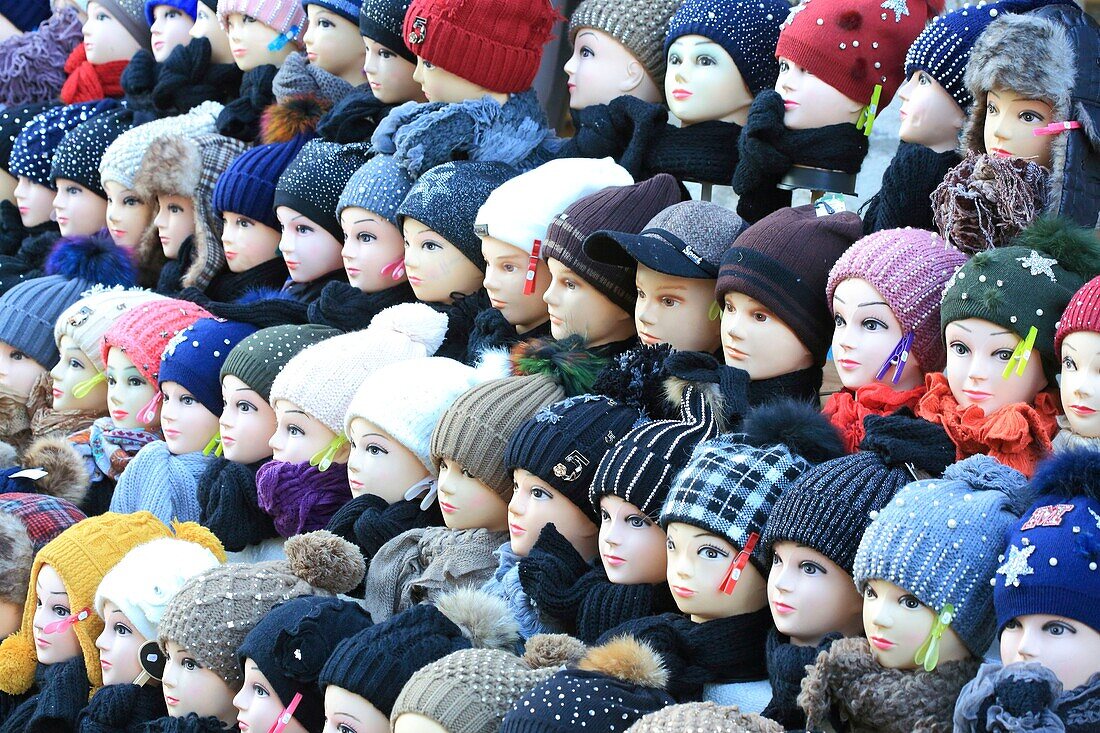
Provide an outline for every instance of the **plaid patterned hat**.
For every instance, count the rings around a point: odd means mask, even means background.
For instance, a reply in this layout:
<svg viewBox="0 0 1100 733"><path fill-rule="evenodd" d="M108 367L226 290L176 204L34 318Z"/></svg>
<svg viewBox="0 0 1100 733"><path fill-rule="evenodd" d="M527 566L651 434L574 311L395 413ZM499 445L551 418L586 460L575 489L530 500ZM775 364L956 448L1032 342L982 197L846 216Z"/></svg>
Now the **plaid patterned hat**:
<svg viewBox="0 0 1100 733"><path fill-rule="evenodd" d="M43 494L21 493L5 493L0 498L0 600L21 607L25 603L33 557L39 550L69 527L86 517L75 505L66 500Z"/></svg>

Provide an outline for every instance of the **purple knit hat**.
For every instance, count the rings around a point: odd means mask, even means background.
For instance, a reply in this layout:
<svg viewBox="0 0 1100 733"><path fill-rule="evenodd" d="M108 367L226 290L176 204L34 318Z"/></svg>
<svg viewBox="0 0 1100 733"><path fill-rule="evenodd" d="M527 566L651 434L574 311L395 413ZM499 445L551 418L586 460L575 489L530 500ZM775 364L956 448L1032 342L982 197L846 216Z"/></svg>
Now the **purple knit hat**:
<svg viewBox="0 0 1100 733"><path fill-rule="evenodd" d="M828 307L833 314L833 296L839 283L846 279L857 278L865 280L877 290L907 333L913 333L911 349L924 372L941 371L945 365L946 353L940 334L940 302L945 285L959 267L967 261L966 255L949 245L935 233L909 227L878 231L855 242L837 261L830 272L826 289Z"/></svg>

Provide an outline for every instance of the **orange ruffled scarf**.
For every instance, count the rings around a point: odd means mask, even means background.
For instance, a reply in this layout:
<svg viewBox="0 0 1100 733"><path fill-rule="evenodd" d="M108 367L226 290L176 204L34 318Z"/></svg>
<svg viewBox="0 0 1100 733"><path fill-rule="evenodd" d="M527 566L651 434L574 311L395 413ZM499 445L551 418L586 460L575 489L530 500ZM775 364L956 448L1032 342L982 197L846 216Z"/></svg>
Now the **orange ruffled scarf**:
<svg viewBox="0 0 1100 733"><path fill-rule="evenodd" d="M825 403L822 412L840 433L848 453L856 453L865 435L864 418L870 415L882 416L891 414L902 408L915 409L918 402L927 390L923 384L909 390L902 391L891 389L889 385L881 382L873 382L853 390L844 389L831 395Z"/></svg>

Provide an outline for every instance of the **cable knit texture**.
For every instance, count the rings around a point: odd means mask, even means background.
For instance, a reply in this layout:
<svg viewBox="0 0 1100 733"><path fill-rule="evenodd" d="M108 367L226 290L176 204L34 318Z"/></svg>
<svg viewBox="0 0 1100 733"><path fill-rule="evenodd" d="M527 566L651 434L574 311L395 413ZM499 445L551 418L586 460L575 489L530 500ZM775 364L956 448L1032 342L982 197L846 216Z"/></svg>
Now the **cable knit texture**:
<svg viewBox="0 0 1100 733"><path fill-rule="evenodd" d="M925 146L902 141L890 164L883 173L880 189L861 209L865 234L887 229L909 227L935 231L931 199L932 194L944 179L945 175L962 160L955 150L937 152Z"/></svg>
<svg viewBox="0 0 1100 733"><path fill-rule="evenodd" d="M211 459L199 452L176 455L171 453L165 441L156 441L144 446L131 461L119 478L110 505L111 512L124 513L148 510L164 523L169 524L174 520L183 521L199 521L201 508L197 498L198 480Z"/></svg>
<svg viewBox="0 0 1100 733"><path fill-rule="evenodd" d="M345 281L333 281L326 284L322 290L319 297L308 305L308 318L310 323L330 326L348 332L366 328L377 313L393 305L415 301L415 296L410 285L406 281L378 292L364 293Z"/></svg>
<svg viewBox="0 0 1100 733"><path fill-rule="evenodd" d="M275 529L280 536L287 537L324 528L337 510L351 499L346 463L334 463L324 472L306 462L294 463L271 461L260 467L256 474L256 489L259 507L272 517Z"/></svg>
<svg viewBox="0 0 1100 733"><path fill-rule="evenodd" d="M353 499L342 507L333 516L325 528L358 546L369 569L373 557L388 541L409 530L443 525L442 516L437 503L433 503L427 510L420 510L420 500L402 501L389 505L381 497L367 493Z"/></svg>
<svg viewBox="0 0 1100 733"><path fill-rule="evenodd" d="M68 76L60 92L60 100L67 105L111 98L120 98L124 95L120 79L129 61L113 61L102 64L94 64L88 61L83 43L80 43L71 53L65 64L64 70Z"/></svg>
<svg viewBox="0 0 1100 733"><path fill-rule="evenodd" d="M272 89L277 103L282 104L295 96L309 94L321 97L336 105L359 88L339 77L332 74L315 64L309 63L304 52L299 51L289 55L280 67L272 82ZM364 76L363 83L367 82Z"/></svg>
<svg viewBox="0 0 1100 733"><path fill-rule="evenodd" d="M65 64L70 54L83 39L82 22L74 5L66 4L31 32L19 34L0 43L0 107L16 107L57 99L65 80Z"/></svg>
<svg viewBox="0 0 1100 733"><path fill-rule="evenodd" d="M917 404L926 391L926 386L922 384L910 390L893 390L888 384L881 382L872 382L853 391L845 388L831 395L822 408L822 412L840 433L847 453L856 453L865 435L864 419L870 415L886 416L904 408L915 411Z"/></svg>
<svg viewBox="0 0 1100 733"><path fill-rule="evenodd" d="M242 552L246 547L278 536L271 517L260 507L257 490L256 475L264 461L247 465L234 462L218 457L210 462L199 480L197 496L200 506L199 522L215 534L228 552Z"/></svg>
<svg viewBox="0 0 1100 733"><path fill-rule="evenodd" d="M80 733L139 733L146 723L168 715L160 686L141 686L130 684L117 684L103 687L95 693L85 709L80 714L78 729Z"/></svg>
<svg viewBox="0 0 1100 733"><path fill-rule="evenodd" d="M800 646L790 643L789 638L781 634L774 628L768 632L766 650L768 677L773 693L772 699L762 712L762 716L778 722L787 730L803 729L806 725L805 713L798 707L797 700L808 665L812 666L820 653L826 651L841 635L837 633L827 634L817 646Z"/></svg>
<svg viewBox="0 0 1100 733"><path fill-rule="evenodd" d="M35 680L38 692L19 706L3 723L0 733L75 733L79 714L86 705L91 687L85 670L84 657L78 654L71 659L52 665L38 665L35 671Z"/></svg>

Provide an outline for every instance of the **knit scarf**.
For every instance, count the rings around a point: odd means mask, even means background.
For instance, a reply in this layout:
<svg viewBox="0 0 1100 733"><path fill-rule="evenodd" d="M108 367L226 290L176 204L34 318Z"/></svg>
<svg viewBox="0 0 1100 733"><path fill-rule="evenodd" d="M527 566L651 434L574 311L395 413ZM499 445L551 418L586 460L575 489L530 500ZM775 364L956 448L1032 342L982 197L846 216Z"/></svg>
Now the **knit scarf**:
<svg viewBox="0 0 1100 733"><path fill-rule="evenodd" d="M518 564L521 558L512 550L510 541L504 543L495 553L498 559L498 566L491 581L487 582L483 589L502 597L508 605L509 609L519 628L520 637L525 641L535 635L558 633L560 628L541 619L539 612L532 600L527 594L520 581Z"/></svg>
<svg viewBox="0 0 1100 733"><path fill-rule="evenodd" d="M259 507L272 517L275 529L280 536L287 537L324 528L338 509L351 500L346 463L332 463L326 471L321 471L307 462L293 463L270 461L259 468L256 475L256 487Z"/></svg>
<svg viewBox="0 0 1100 733"><path fill-rule="evenodd" d="M393 305L415 301L415 296L410 285L406 281L381 291L370 293L365 293L346 282L337 280L326 283L319 297L308 305L309 323L327 325L348 332L366 328L377 313Z"/></svg>
<svg viewBox="0 0 1100 733"><path fill-rule="evenodd" d="M0 108L19 107L57 98L65 81L64 66L69 55L82 39L82 22L76 8L70 4L65 4L32 32L19 34L5 40L0 46Z"/></svg>
<svg viewBox="0 0 1100 733"><path fill-rule="evenodd" d="M234 733L240 730L236 724L226 728L216 716L199 717L194 712L182 717L165 716L146 723L144 727L140 729L140 733Z"/></svg>
<svg viewBox="0 0 1100 733"><path fill-rule="evenodd" d="M201 452L194 452L176 455L170 452L166 442L158 440L147 444L139 451L119 477L110 506L111 512L126 513L148 510L164 523L168 524L175 520L182 521L199 521L201 508L197 500L198 480L212 459Z"/></svg>
<svg viewBox="0 0 1100 733"><path fill-rule="evenodd" d="M0 440L11 444L21 456L32 440L31 425L31 415L39 409L49 404L49 395L52 390L52 379L47 371L38 377L32 385L29 395L19 395L5 385L0 385Z"/></svg>
<svg viewBox="0 0 1100 733"><path fill-rule="evenodd" d="M868 415L889 415L902 408L915 409L919 400L925 394L926 389L923 383L910 390L893 390L889 384L877 381L857 388L854 392L846 388L831 395L822 408L822 412L840 433L848 453L856 453L865 435L864 420Z"/></svg>
<svg viewBox="0 0 1100 733"><path fill-rule="evenodd" d="M962 160L954 149L940 153L922 145L903 141L883 175L880 189L861 209L865 234L887 229L910 227L935 231L931 200L931 195L943 181L946 174Z"/></svg>
<svg viewBox="0 0 1100 733"><path fill-rule="evenodd" d="M266 461L245 465L219 457L211 461L199 480L197 497L201 508L199 521L218 537L227 551L240 552L249 546L277 536L271 517L260 508L257 493L256 474Z"/></svg>
<svg viewBox="0 0 1100 733"><path fill-rule="evenodd" d="M1000 462L1030 477L1039 461L1050 453L1054 436L1058 429L1056 418L1058 411L1057 400L1048 392L1038 392L1033 405L1018 403L1006 405L987 416L980 406L961 407L951 392L947 377L942 373L927 373L925 380L927 392L919 401L916 410L917 416L943 426L956 447L958 461L979 453L986 453Z"/></svg>
<svg viewBox="0 0 1100 733"><path fill-rule="evenodd" d="M882 666L872 656L868 642L863 638L846 638L835 641L824 655L820 656L803 681L798 703L807 715L808 729L819 730L825 721L832 721L835 728L846 723L845 729L853 733L949 733L952 729L952 718L956 700L963 687L976 674L981 662L977 659L940 663L934 671L889 669Z"/></svg>
<svg viewBox="0 0 1100 733"><path fill-rule="evenodd" d="M327 100L334 105L356 90L356 86L314 64L310 64L304 52L293 52L285 59L273 81L272 87L277 103L281 104L296 96L311 95Z"/></svg>
<svg viewBox="0 0 1100 733"><path fill-rule="evenodd" d="M299 283L289 279L284 283L283 291L299 302L310 304L320 298L324 288L331 282L346 282L346 272L341 268L325 274L312 281Z"/></svg>
<svg viewBox="0 0 1100 733"><path fill-rule="evenodd" d="M369 568L372 558L386 542L411 529L442 525L443 521L437 502L433 502L426 511L420 508L420 500L398 501L391 505L379 496L367 493L354 498L335 513L326 528L358 546Z"/></svg>
<svg viewBox="0 0 1100 733"><path fill-rule="evenodd" d="M69 436L69 442L82 458L93 482L108 478L116 481L135 455L146 445L162 438L159 432L142 429L129 429L117 428L110 416L97 418L90 427Z"/></svg>
<svg viewBox="0 0 1100 733"><path fill-rule="evenodd" d="M235 273L227 269L216 275L205 289L206 294L214 301L225 302L234 302L257 291L281 289L289 276L284 260L279 256L259 264L243 272Z"/></svg>
<svg viewBox="0 0 1100 733"><path fill-rule="evenodd" d="M64 437L88 428L97 419L102 415L100 410L57 410L52 407L44 406L36 410L31 418L30 430L34 439L54 437Z"/></svg>
<svg viewBox="0 0 1100 733"><path fill-rule="evenodd" d="M806 667L814 664L820 652L828 650L835 640L843 638L839 633L827 634L817 646L800 646L790 643L789 638L781 634L775 629L771 629L768 634L766 650L768 677L773 693L772 700L760 715L780 723L786 730L803 729L806 724L805 714L796 704L802 681L806 675Z"/></svg>
<svg viewBox="0 0 1100 733"><path fill-rule="evenodd" d="M84 44L80 43L68 57L64 69L68 77L61 89L60 98L65 105L69 105L109 98L120 98L124 95L121 83L121 76L129 62L128 60L113 61L102 64L92 64L87 58Z"/></svg>
<svg viewBox="0 0 1100 733"><path fill-rule="evenodd" d="M0 256L17 256L25 239L49 232L57 232L57 223L50 221L27 228L23 225L16 204L3 199L0 203Z"/></svg>
<svg viewBox="0 0 1100 733"><path fill-rule="evenodd" d="M784 126L785 109L782 97L775 90L766 90L757 95L750 108L747 121L737 144L740 157L732 178L733 188L740 196L736 211L746 222L755 223L769 214L791 204L791 192L776 187L794 165L853 174L858 173L869 148L869 138L852 124L844 123L803 130L791 130Z"/></svg>
<svg viewBox="0 0 1100 733"><path fill-rule="evenodd" d="M1067 418L1063 415L1059 415L1057 419L1059 430L1052 442L1052 451L1056 453L1074 449L1086 449L1100 450L1100 437L1089 437L1080 435L1073 431Z"/></svg>
<svg viewBox="0 0 1100 733"><path fill-rule="evenodd" d="M167 715L162 689L158 686L126 684L116 684L100 688L94 695L81 715L80 724L80 733L128 733L139 730L143 724Z"/></svg>
<svg viewBox="0 0 1100 733"><path fill-rule="evenodd" d="M1005 666L999 663L982 664L974 678L967 683L959 695L954 710L954 730L960 733L1046 733L1050 731L1067 731L1071 733L1092 733L1100 728L1100 673L1094 675L1083 685L1067 691L1052 671L1038 663L1017 663Z"/></svg>
<svg viewBox="0 0 1100 733"><path fill-rule="evenodd" d="M90 685L82 654L78 654L71 659L51 665L37 664L35 671L35 682L38 691L13 711L0 728L1 733L76 733L78 717L87 704Z"/></svg>

